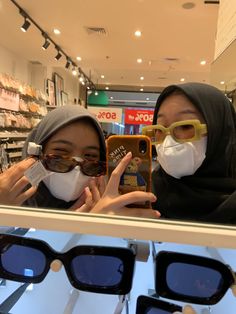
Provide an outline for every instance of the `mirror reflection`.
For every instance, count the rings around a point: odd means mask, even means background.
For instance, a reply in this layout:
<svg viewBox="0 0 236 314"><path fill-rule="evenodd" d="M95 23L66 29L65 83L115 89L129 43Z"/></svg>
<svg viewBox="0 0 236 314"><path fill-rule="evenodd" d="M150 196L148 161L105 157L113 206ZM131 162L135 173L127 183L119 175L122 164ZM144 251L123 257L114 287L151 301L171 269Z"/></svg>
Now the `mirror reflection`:
<svg viewBox="0 0 236 314"><path fill-rule="evenodd" d="M137 59L137 65L146 64L144 68L135 69L138 81L129 76L130 70L127 65L127 77L116 80L111 76L112 68L102 62L96 74L96 64L87 61L79 66L82 61L80 55L75 63L70 55L75 55L74 49L70 43L61 36L52 35L52 25L48 25L42 15L35 12L29 1L2 1L0 9L2 29L9 27L9 37L3 36L0 47L3 63L0 73L1 157L0 203L7 205L19 205L28 207L57 209L69 211L151 218L156 219L174 219L190 221L209 222L234 225L236 221L235 205L235 151L236 131L234 107L224 92L227 85L221 86L213 78L216 59L211 69L210 65L214 57L214 35L217 30L218 3L211 7L198 3L191 6L185 4L180 8L184 19L195 13L199 18L196 25L201 24L200 10L204 10L203 22L210 16L211 24L207 32L209 46L207 66L199 77L197 69L189 78L177 77L179 59L164 57L167 66L160 63L161 75L140 86L151 71L156 59ZM107 138L114 133L118 135L145 135L152 146L149 157L151 185L143 179L141 172L145 159L130 152L121 140L116 152L116 167L111 176L107 176L107 162L111 156L107 152ZM123 108L105 94L108 89L138 91L136 102L125 100ZM110 69L111 82L105 84L103 71ZM37 47L42 35L45 42L42 47L46 51L39 53ZM141 13L146 1L138 1L137 13ZM171 4L162 7L163 12L171 19L171 12L166 12ZM134 204L146 203L150 204L149 208L134 207ZM52 45L57 51L54 62L48 60L53 54ZM186 64L178 70L184 75L190 64ZM18 26L22 24L22 17L25 22L21 29L25 33L23 38ZM144 91L155 95L151 102L148 94L139 93ZM151 1L153 10L159 8L155 1ZM143 46L141 51L144 55L145 43L140 40L139 45ZM183 32L181 40L189 39L187 33ZM106 5L106 1L100 1L100 10ZM174 52L186 55L186 49ZM29 39L38 38L32 43L27 42L27 35ZM14 38L17 43L24 42L24 46L13 44ZM110 57L108 52L104 59L109 62ZM112 119L120 114L121 120ZM82 3L72 4L77 8ZM185 46L179 41L176 46ZM220 56L221 60L225 56L223 51ZM36 37L38 29L42 34ZM127 121L128 117L136 122ZM203 60L200 66L206 66ZM61 61L66 58L66 65Z"/></svg>

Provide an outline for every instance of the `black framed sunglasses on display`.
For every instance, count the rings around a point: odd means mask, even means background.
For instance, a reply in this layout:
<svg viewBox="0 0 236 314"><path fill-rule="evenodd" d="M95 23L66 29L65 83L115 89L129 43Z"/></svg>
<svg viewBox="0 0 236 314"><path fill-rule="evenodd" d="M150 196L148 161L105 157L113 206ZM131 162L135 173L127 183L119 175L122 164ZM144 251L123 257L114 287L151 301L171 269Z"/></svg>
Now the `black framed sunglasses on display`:
<svg viewBox="0 0 236 314"><path fill-rule="evenodd" d="M136 309L136 314L165 314L182 313L182 307L178 305L174 304L151 297L142 295L137 298Z"/></svg>
<svg viewBox="0 0 236 314"><path fill-rule="evenodd" d="M131 248L109 247L86 245L77 246L64 253L58 252L53 249L45 242L37 239L27 238L6 234L0 234L0 278L25 283L39 283L43 281L50 269L56 271L60 270L62 264L64 265L66 273L71 284L74 288L85 291L98 293L109 294L125 295L131 290L135 261L135 253Z"/></svg>
<svg viewBox="0 0 236 314"><path fill-rule="evenodd" d="M211 258L176 252L161 251L156 255L155 264L155 289L157 294L162 297L174 300L197 304L210 305L218 303L223 297L229 288L231 288L235 296L235 290L236 278L235 274L229 266L224 264L221 262Z"/></svg>
<svg viewBox="0 0 236 314"><path fill-rule="evenodd" d="M107 174L106 173L106 162L102 161L90 160L83 159L78 157L72 157L50 154L46 155L41 155L40 159L44 167L48 170L54 172L61 173L65 173L69 172L75 168L77 166L79 166L83 174L89 176L96 177Z"/></svg>

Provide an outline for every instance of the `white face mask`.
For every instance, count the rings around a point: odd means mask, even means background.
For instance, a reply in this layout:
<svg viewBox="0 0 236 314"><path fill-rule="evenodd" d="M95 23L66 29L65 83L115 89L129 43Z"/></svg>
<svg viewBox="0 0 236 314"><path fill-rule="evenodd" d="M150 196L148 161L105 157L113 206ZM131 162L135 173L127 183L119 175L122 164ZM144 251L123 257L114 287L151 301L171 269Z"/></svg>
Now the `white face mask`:
<svg viewBox="0 0 236 314"><path fill-rule="evenodd" d="M180 143L176 142L169 134L165 139L163 143L156 145L157 158L161 166L169 175L174 177L178 179L182 177L194 174L201 165L205 158L206 149L207 143L207 137L202 137L199 141Z"/></svg>
<svg viewBox="0 0 236 314"><path fill-rule="evenodd" d="M89 182L91 179L91 177L85 175L81 172L79 167L77 165L72 171L65 173L61 173L51 172L51 174L43 180L43 181L53 196L59 199L63 200L67 202L75 200L79 198L83 192L86 186L88 186Z"/></svg>

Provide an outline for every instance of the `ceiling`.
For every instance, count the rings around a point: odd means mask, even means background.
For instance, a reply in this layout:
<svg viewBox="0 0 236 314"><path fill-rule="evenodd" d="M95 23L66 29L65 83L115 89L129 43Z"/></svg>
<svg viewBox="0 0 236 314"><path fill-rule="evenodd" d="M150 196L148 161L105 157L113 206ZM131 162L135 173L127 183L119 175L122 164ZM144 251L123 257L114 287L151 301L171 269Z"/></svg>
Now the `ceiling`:
<svg viewBox="0 0 236 314"><path fill-rule="evenodd" d="M214 57L214 48L216 33L218 9L219 4L205 4L203 0L85 0L72 0L68 1L58 0L42 0L38 1L26 0L17 0L17 2L27 13L66 53L91 79L94 84L104 87L105 85L114 90L132 90L157 91L170 84L179 83L182 77L186 81L194 81L211 83L211 67ZM33 24L25 34L19 30L24 20L12 0L0 0L0 44L31 61L37 61L44 65L65 67L66 60L63 56L58 62L54 60L56 51L52 43L45 52L41 48L44 41L42 35ZM87 27L104 28L105 32L88 32ZM143 33L140 38L135 37L134 33L138 28ZM62 33L56 36L53 32L53 28L58 28ZM206 60L206 65L200 65L200 60ZM83 59L79 63L76 59L77 55ZM143 62L137 64L137 58L142 58ZM139 80L142 75L145 80ZM101 78L102 74L106 78Z"/></svg>

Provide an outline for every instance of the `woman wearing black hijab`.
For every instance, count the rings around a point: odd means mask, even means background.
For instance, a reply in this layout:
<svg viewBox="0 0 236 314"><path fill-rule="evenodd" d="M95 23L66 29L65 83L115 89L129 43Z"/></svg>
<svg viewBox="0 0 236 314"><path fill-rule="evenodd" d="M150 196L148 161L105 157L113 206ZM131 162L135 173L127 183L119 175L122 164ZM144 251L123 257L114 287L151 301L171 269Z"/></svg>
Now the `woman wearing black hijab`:
<svg viewBox="0 0 236 314"><path fill-rule="evenodd" d="M172 85L165 88L158 98L154 114L153 125L161 125L166 128L172 127L171 132L163 136L162 131L156 133L158 138L160 132L161 137L156 146L159 164L153 172L152 177L153 192L157 196L157 200L152 207L160 212L162 217L174 219L203 221L236 224L236 124L235 111L231 103L221 91L207 84L195 83L188 83L179 85ZM199 120L195 123L204 131L191 141L186 141L186 135L182 135L185 140L181 140L182 132L188 132L189 125L181 126L172 123L188 120ZM164 133L169 130L163 129Z"/></svg>

